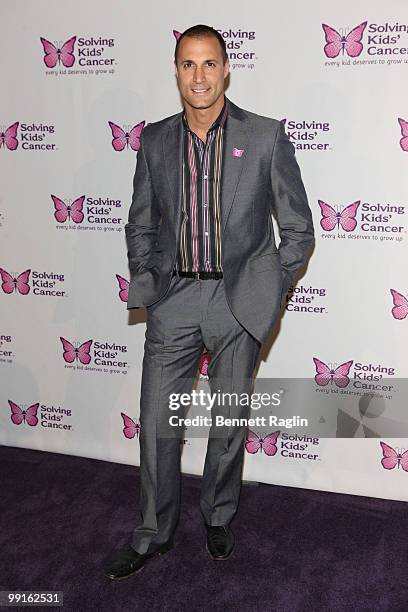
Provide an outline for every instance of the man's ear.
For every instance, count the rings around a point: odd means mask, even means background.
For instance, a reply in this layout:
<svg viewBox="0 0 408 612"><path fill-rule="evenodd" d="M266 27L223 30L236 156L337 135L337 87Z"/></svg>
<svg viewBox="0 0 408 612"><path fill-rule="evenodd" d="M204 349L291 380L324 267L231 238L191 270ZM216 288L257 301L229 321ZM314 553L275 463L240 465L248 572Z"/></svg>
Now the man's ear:
<svg viewBox="0 0 408 612"><path fill-rule="evenodd" d="M225 79L228 75L230 71L230 67L229 60L227 59L224 65L224 77Z"/></svg>
<svg viewBox="0 0 408 612"><path fill-rule="evenodd" d="M178 70L176 61L174 61L175 75L177 78L178 76Z"/></svg>

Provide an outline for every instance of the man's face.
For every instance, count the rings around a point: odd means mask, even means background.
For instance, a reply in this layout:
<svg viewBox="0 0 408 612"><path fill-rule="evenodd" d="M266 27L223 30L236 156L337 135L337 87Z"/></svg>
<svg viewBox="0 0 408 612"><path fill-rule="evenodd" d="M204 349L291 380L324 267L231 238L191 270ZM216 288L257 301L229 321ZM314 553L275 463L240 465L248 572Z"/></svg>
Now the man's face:
<svg viewBox="0 0 408 612"><path fill-rule="evenodd" d="M219 43L215 36L206 36L195 38L186 36L180 43L178 50L176 73L179 90L185 103L196 109L207 109L214 105L224 92L224 81L229 71L228 59L224 65L222 51Z"/></svg>

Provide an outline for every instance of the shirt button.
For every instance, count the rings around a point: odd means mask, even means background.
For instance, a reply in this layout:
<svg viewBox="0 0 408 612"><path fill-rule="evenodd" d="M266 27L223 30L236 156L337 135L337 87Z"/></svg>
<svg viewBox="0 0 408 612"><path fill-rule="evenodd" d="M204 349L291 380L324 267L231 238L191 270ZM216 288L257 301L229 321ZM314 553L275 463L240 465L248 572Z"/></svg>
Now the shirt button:
<svg viewBox="0 0 408 612"><path fill-rule="evenodd" d="M208 233L209 232L205 231L205 235L208 235Z"/></svg>
<svg viewBox="0 0 408 612"><path fill-rule="evenodd" d="M204 203L204 207L207 207L209 205L206 203Z"/></svg>
<svg viewBox="0 0 408 612"><path fill-rule="evenodd" d="M204 175L204 178L207 179L208 177L208 175Z"/></svg>

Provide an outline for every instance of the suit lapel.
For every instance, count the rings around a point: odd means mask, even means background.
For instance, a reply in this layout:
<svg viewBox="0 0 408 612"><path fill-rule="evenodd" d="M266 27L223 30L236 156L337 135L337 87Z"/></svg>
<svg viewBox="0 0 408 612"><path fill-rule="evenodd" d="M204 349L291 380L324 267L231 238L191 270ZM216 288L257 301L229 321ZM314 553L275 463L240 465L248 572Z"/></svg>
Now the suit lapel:
<svg viewBox="0 0 408 612"><path fill-rule="evenodd" d="M171 200L173 207L173 218L175 226L178 228L181 214L182 165L183 147L183 128L180 114L176 116L173 122L164 133L162 138L164 159L166 172L171 194Z"/></svg>
<svg viewBox="0 0 408 612"><path fill-rule="evenodd" d="M250 130L249 122L241 109L230 103L230 107L224 137L223 162L221 182L221 211L222 229L224 231L237 189L239 181L247 160ZM244 150L241 157L234 156L233 149Z"/></svg>

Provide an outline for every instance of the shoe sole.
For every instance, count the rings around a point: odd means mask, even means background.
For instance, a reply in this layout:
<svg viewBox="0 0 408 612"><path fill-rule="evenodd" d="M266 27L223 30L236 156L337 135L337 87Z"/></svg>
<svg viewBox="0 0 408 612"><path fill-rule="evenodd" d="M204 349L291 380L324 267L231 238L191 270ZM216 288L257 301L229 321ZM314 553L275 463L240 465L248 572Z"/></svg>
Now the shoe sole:
<svg viewBox="0 0 408 612"><path fill-rule="evenodd" d="M148 561L155 558L163 555L173 549L174 545L173 543L172 545L165 549L165 550L153 553L151 556L147 557L146 558L144 563L141 567L130 573L125 576L119 577L112 577L105 574L103 575L108 579L116 582L124 580L138 573L143 570L146 563Z"/></svg>
<svg viewBox="0 0 408 612"><path fill-rule="evenodd" d="M231 550L228 554L228 555L221 557L214 557L209 550L208 547L207 542L206 544L206 549L209 555L212 560L227 560L231 555L233 551L233 547Z"/></svg>

